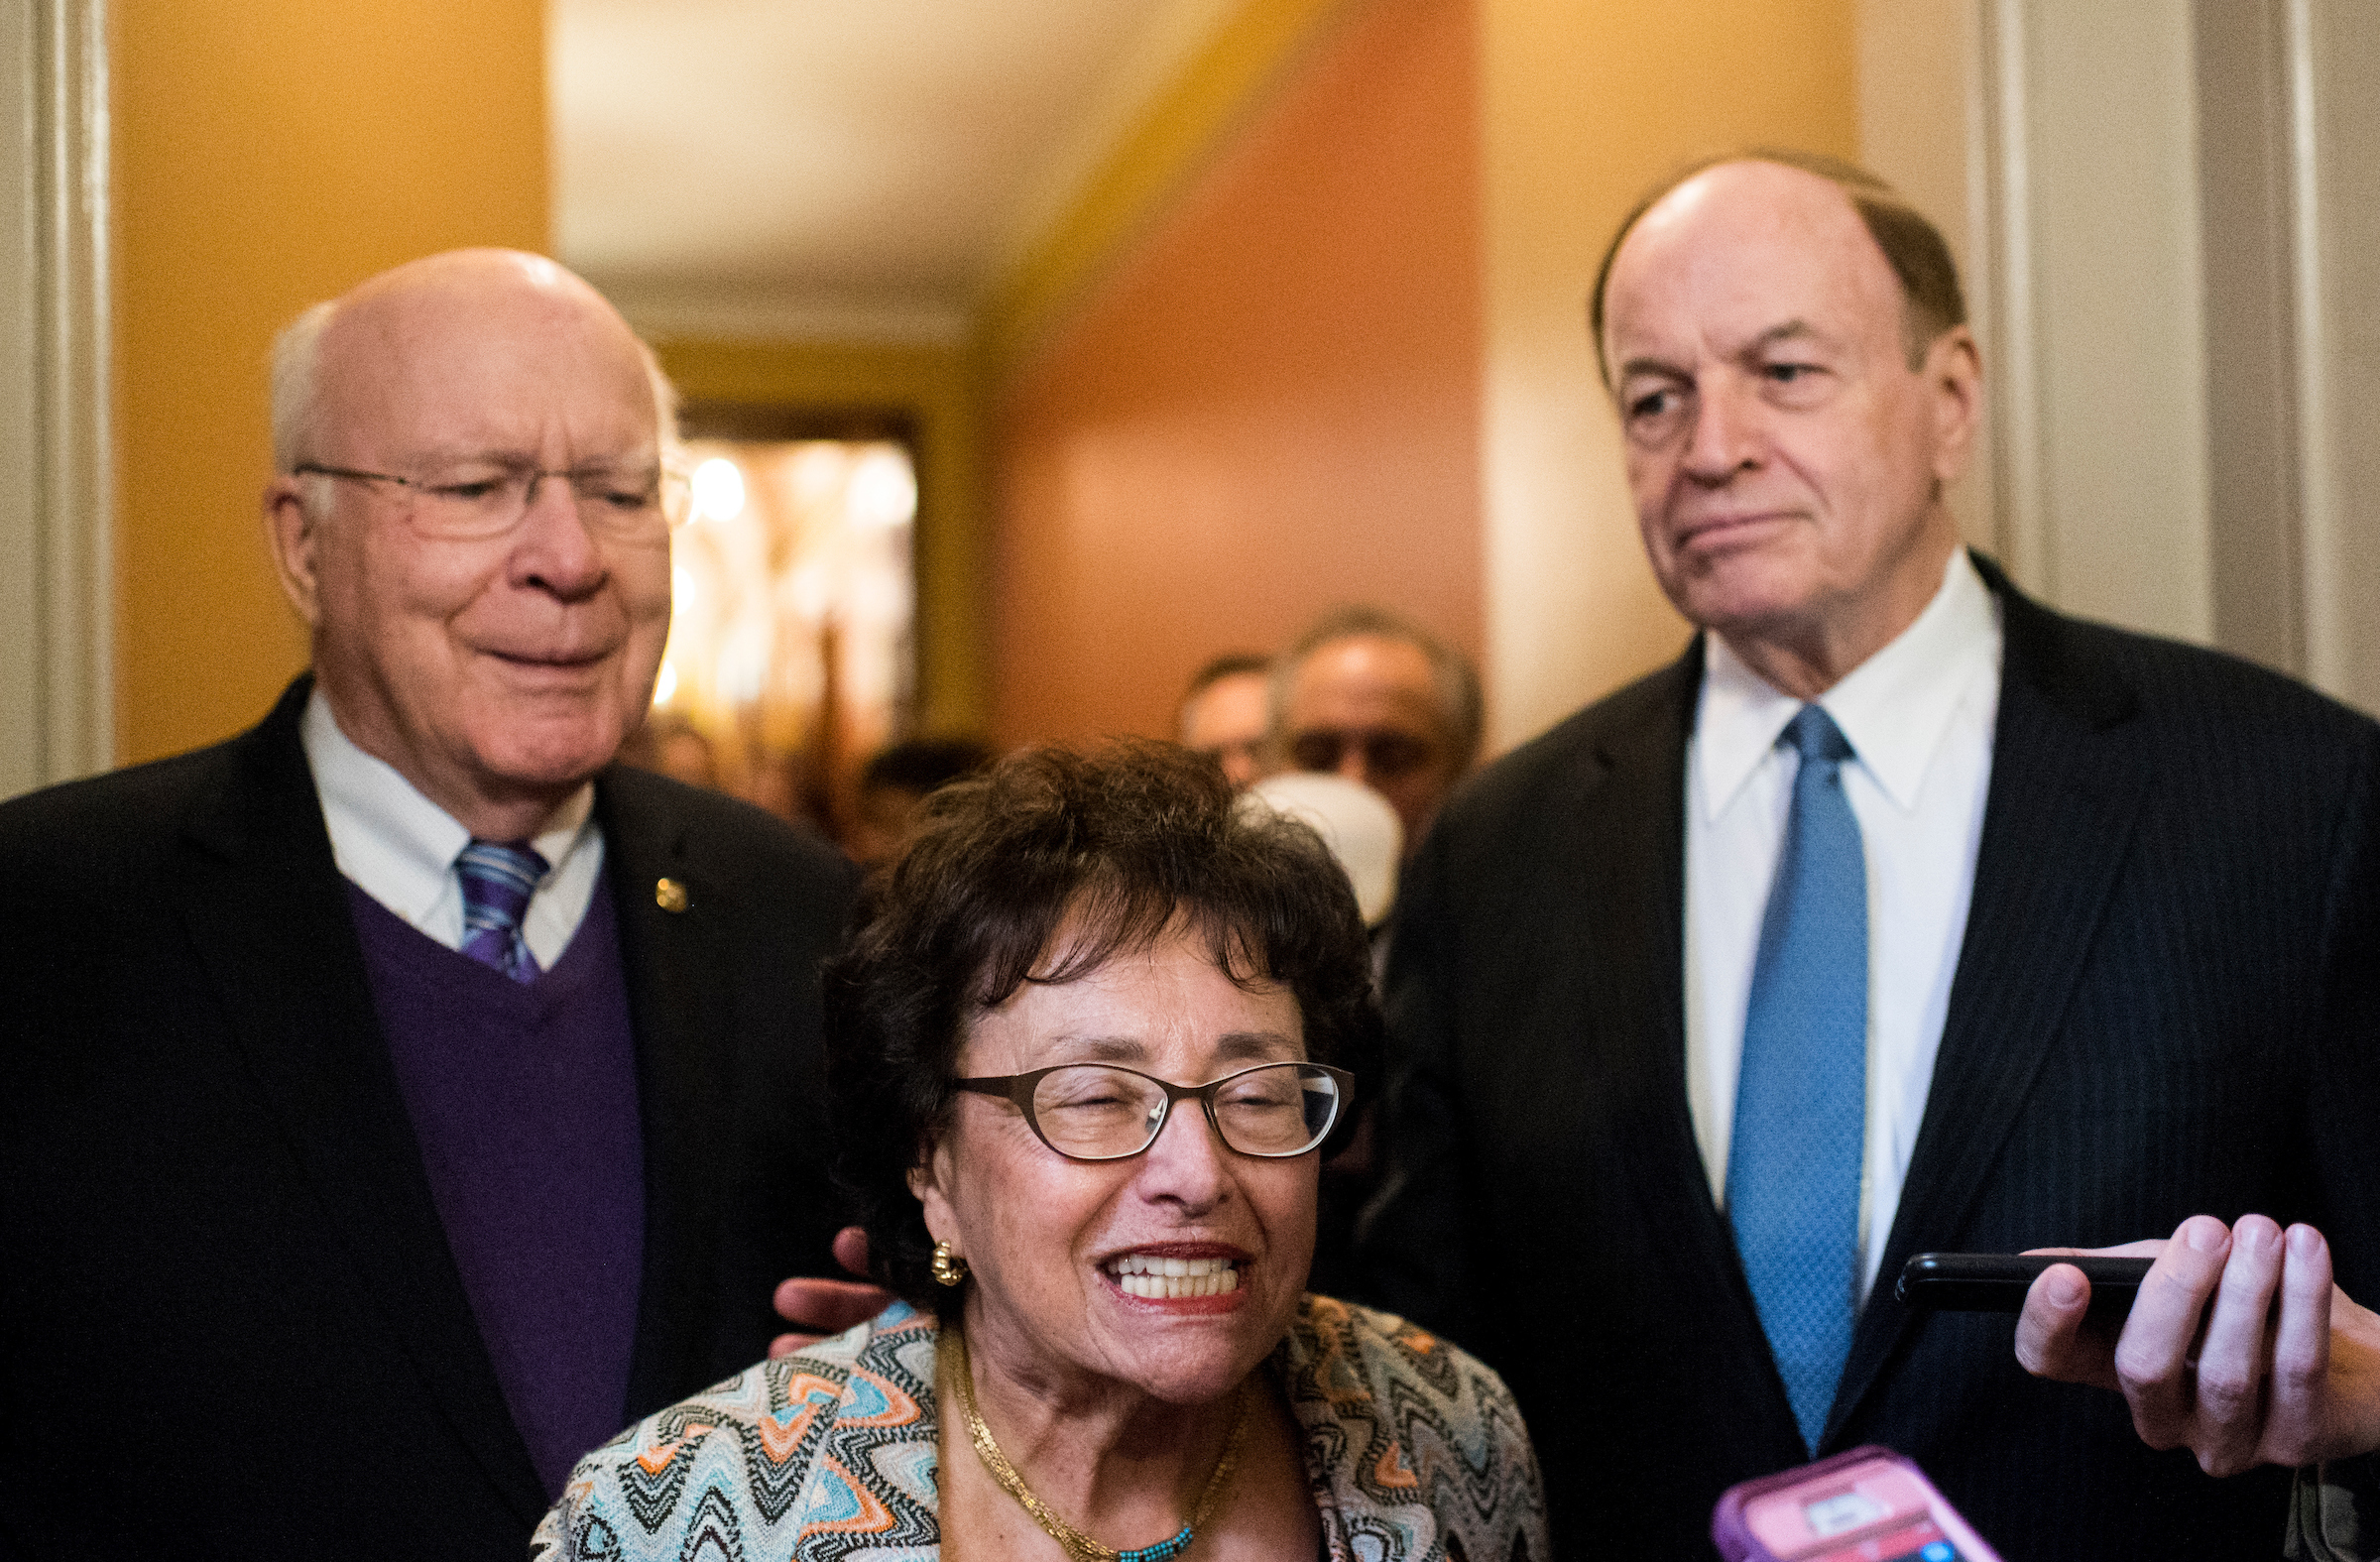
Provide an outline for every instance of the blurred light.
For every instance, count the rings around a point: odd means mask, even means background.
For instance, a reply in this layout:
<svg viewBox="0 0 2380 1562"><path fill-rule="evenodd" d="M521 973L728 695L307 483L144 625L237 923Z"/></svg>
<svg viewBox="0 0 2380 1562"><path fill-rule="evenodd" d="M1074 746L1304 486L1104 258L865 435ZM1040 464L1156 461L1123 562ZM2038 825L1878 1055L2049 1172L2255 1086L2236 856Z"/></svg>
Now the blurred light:
<svg viewBox="0 0 2380 1562"><path fill-rule="evenodd" d="M914 517L918 495L912 465L904 452L893 448L878 448L860 459L852 473L848 491L849 514L861 525L888 528L907 525Z"/></svg>
<svg viewBox="0 0 2380 1562"><path fill-rule="evenodd" d="M804 441L795 445L787 464L796 502L804 506L816 506L834 502L846 486L850 463L850 446L837 441Z"/></svg>
<svg viewBox="0 0 2380 1562"><path fill-rule="evenodd" d="M891 569L880 567L855 572L846 584L845 596L849 617L853 622L898 626L904 624L911 611L909 584L905 576Z"/></svg>
<svg viewBox="0 0 2380 1562"><path fill-rule="evenodd" d="M660 667L654 688L653 703L656 706L665 706L671 701L677 689L678 677L674 666L665 661Z"/></svg>
<svg viewBox="0 0 2380 1562"><path fill-rule="evenodd" d="M729 632L717 656L715 674L718 691L734 704L748 704L758 699L766 684L771 664L772 636L766 619L740 623Z"/></svg>
<svg viewBox="0 0 2380 1562"><path fill-rule="evenodd" d="M699 597L699 582L691 570L682 564L672 567L672 610L682 614L692 612Z"/></svg>
<svg viewBox="0 0 2380 1562"><path fill-rule="evenodd" d="M732 461L721 456L703 460L696 468L692 477L692 501L694 517L731 520L741 514L746 504L746 491L742 472Z"/></svg>
<svg viewBox="0 0 2380 1562"><path fill-rule="evenodd" d="M786 597L795 615L810 624L822 622L833 605L834 581L830 572L816 559L797 566L785 583Z"/></svg>

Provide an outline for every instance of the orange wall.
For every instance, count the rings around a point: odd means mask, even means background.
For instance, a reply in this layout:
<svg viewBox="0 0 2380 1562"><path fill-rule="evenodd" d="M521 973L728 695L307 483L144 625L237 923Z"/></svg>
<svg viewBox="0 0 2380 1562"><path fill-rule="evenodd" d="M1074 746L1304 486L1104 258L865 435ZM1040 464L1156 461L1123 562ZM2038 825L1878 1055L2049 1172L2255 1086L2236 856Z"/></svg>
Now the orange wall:
<svg viewBox="0 0 2380 1562"><path fill-rule="evenodd" d="M299 308L405 258L469 243L544 248L547 230L543 4L532 0L116 0L112 13L118 760L132 763L216 739L254 721L306 657L302 628L275 584L262 545L257 499L271 471L265 359L273 332Z"/></svg>
<svg viewBox="0 0 2380 1562"><path fill-rule="evenodd" d="M1308 56L1053 341L1011 385L995 423L994 732L1005 743L1170 730L1174 702L1190 671L1218 650L1276 646L1332 604L1368 599L1407 611L1474 654L1482 637L1478 423L1481 348L1474 15L1471 0L1367 0Z"/></svg>

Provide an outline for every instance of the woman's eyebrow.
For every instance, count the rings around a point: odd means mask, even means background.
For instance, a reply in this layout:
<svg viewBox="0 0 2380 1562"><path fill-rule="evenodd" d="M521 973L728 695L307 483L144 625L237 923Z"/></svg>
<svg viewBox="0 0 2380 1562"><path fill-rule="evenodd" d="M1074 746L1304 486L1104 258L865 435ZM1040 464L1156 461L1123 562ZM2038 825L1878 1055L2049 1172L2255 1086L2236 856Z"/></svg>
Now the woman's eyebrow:
<svg viewBox="0 0 2380 1562"><path fill-rule="evenodd" d="M1051 1038L1052 1047L1080 1053L1085 1057L1102 1060L1124 1062L1144 1060L1147 1055L1147 1047L1136 1037L1118 1035L1088 1035L1062 1034Z"/></svg>
<svg viewBox="0 0 2380 1562"><path fill-rule="evenodd" d="M1283 1052L1299 1051L1298 1039L1280 1030L1230 1032L1218 1038L1215 1052L1220 1059L1273 1060Z"/></svg>
<svg viewBox="0 0 2380 1562"><path fill-rule="evenodd" d="M1045 1044L1045 1055L1055 1059L1062 1054L1065 1061L1101 1061L1131 1065L1145 1064L1150 1054L1144 1041L1134 1036L1066 1033L1049 1037ZM1278 1030L1230 1031L1216 1038L1214 1056L1221 1063L1273 1061L1302 1054L1298 1036Z"/></svg>

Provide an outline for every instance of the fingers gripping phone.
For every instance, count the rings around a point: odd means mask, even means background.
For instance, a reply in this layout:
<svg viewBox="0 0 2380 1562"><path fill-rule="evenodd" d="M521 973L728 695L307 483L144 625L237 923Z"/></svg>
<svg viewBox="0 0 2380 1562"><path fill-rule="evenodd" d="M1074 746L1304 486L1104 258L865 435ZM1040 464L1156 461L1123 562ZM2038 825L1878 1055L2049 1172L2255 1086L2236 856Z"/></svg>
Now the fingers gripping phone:
<svg viewBox="0 0 2380 1562"><path fill-rule="evenodd" d="M1739 1484L1724 1494L1712 1516L1712 1535L1726 1562L2001 1562L1996 1553L1982 1540L1910 1460L1872 1444L1802 1467Z"/></svg>

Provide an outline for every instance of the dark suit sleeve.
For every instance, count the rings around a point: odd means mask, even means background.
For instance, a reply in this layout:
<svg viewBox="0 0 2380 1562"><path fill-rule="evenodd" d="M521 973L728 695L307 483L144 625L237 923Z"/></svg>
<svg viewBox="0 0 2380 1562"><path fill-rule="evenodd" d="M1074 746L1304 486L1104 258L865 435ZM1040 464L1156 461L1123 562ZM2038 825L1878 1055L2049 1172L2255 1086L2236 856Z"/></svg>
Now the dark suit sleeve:
<svg viewBox="0 0 2380 1562"><path fill-rule="evenodd" d="M832 1182L819 972L841 933L852 895L853 871L832 849L748 804L618 766L598 781L598 802L638 1035L648 1202L643 1297L628 1410L640 1416L761 1360L780 1323L770 1304L775 1285L791 1274L837 1274L830 1246L845 1210ZM686 893L676 911L656 903L656 880L677 879Z"/></svg>
<svg viewBox="0 0 2380 1562"><path fill-rule="evenodd" d="M1387 1084L1381 1121L1385 1175L1359 1228L1360 1261L1368 1291L1380 1305L1455 1339L1485 1338L1473 1325L1476 1265L1471 1237L1480 1228L1483 1212L1472 1209L1470 1152L1459 1091L1454 976L1459 950L1459 908L1452 904L1446 831L1427 840L1402 880L1387 973Z"/></svg>
<svg viewBox="0 0 2380 1562"><path fill-rule="evenodd" d="M2318 1185L2315 1196L2317 1224L2330 1237L2337 1280L2350 1296L2369 1305L2380 1299L2380 768L2367 748L2367 762L2342 823L2329 899L2327 968L2331 981L2323 1029L2316 1055L2309 1101L2310 1131ZM2283 1555L2290 1562L2367 1562L2380 1557L2380 1452L2297 1471Z"/></svg>
<svg viewBox="0 0 2380 1562"><path fill-rule="evenodd" d="M2317 1224L2330 1237L2341 1287L2366 1305L2380 1305L2380 736L2364 729L2361 764L2340 818L2324 919L2323 969L2329 986L2313 1062L2308 1107L2316 1184L2313 1201Z"/></svg>
<svg viewBox="0 0 2380 1562"><path fill-rule="evenodd" d="M372 1002L358 940L297 732L310 685L300 678L263 725L226 745L0 804L0 873L14 889L0 923L0 1556L149 1557L519 1559L545 1497L504 1401L446 1245ZM126 1433L163 1411L177 1428L171 1449L132 1451Z"/></svg>

